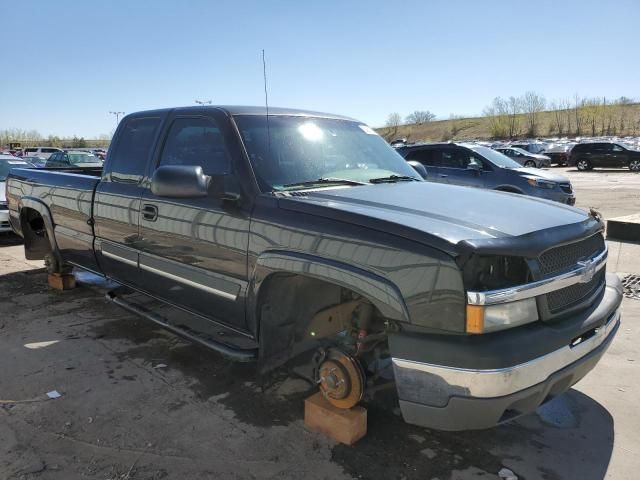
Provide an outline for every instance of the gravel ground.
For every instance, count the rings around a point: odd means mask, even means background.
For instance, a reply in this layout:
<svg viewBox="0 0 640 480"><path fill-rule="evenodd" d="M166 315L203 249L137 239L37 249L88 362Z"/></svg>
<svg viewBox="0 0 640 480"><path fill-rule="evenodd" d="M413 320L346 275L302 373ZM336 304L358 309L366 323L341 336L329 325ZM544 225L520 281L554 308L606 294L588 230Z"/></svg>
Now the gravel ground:
<svg viewBox="0 0 640 480"><path fill-rule="evenodd" d="M283 370L267 379L258 377L251 366L228 363L217 354L189 344L105 302L96 288L81 287L64 293L48 290L40 262L26 262L16 240L5 236L0 239L0 479L137 479L192 478L241 479L247 478L314 479L360 478L371 479L495 479L503 466L510 469L521 479L634 479L640 477L640 420L634 411L640 394L639 337L640 300L624 299L624 323L610 350L593 372L573 389L534 414L495 429L479 432L443 433L406 425L398 415L393 398L382 398L369 405L369 435L352 447L338 445L303 428L303 399L309 394L308 384ZM640 176L621 171L580 173L555 167L572 178L580 207L596 207L608 218L640 211ZM640 272L640 246L636 246L624 271ZM55 390L63 396L48 400L46 393Z"/></svg>

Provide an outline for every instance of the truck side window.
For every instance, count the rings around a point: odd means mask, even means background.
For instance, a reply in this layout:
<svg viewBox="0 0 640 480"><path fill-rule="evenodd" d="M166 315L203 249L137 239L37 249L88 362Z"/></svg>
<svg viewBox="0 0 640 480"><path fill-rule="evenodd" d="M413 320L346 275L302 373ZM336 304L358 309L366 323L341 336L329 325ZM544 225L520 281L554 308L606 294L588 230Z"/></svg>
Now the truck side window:
<svg viewBox="0 0 640 480"><path fill-rule="evenodd" d="M172 124L167 136L162 152L159 165L192 165L201 166L206 175L221 175L231 173L231 161L221 132L211 119L200 117L195 118L178 118Z"/></svg>
<svg viewBox="0 0 640 480"><path fill-rule="evenodd" d="M160 119L156 117L150 117L148 118L134 118L127 120L119 136L115 149L110 155L111 182L124 183L139 183L141 180L145 171L149 156L153 147L157 129L160 123Z"/></svg>

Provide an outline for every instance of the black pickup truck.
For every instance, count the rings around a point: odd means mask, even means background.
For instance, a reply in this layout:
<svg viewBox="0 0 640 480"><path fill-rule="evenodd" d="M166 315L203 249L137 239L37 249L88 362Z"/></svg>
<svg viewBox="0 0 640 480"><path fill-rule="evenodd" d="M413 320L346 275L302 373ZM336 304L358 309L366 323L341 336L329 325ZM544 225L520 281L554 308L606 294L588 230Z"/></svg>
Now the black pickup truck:
<svg viewBox="0 0 640 480"><path fill-rule="evenodd" d="M307 356L321 390L335 406L349 408L386 379L396 384L402 414L409 423L450 430L487 428L526 413L571 387L596 365L619 329L622 288L616 276L606 272L607 249L599 216L549 201L511 194L426 182L368 126L346 117L294 110L241 107L189 107L133 113L124 118L117 129L103 170L75 171L13 170L8 179L7 198L12 228L23 237L28 259L45 259L50 272L62 272L74 266L102 275L122 285L107 298L176 332L241 361L256 361L262 371ZM168 304L183 316L163 316L126 296Z"/></svg>

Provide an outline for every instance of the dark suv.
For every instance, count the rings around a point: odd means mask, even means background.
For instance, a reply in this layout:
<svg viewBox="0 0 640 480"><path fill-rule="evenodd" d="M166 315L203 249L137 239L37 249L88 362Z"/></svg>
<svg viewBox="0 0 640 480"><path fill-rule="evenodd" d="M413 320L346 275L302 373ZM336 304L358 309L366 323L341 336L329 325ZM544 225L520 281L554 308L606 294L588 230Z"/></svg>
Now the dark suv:
<svg viewBox="0 0 640 480"><path fill-rule="evenodd" d="M420 163L427 169L426 179L433 182L484 188L539 197L571 205L576 204L570 181L566 177L544 170L524 167L508 157L490 148L474 144L438 143L440 144L418 144L401 147L396 149L407 161Z"/></svg>
<svg viewBox="0 0 640 480"><path fill-rule="evenodd" d="M598 167L603 168L617 168L628 167L631 171L640 172L640 151L631 149L618 143L606 142L597 142L592 143L583 143L575 145L572 150L568 162L569 166L575 166L578 170L583 171L591 170Z"/></svg>

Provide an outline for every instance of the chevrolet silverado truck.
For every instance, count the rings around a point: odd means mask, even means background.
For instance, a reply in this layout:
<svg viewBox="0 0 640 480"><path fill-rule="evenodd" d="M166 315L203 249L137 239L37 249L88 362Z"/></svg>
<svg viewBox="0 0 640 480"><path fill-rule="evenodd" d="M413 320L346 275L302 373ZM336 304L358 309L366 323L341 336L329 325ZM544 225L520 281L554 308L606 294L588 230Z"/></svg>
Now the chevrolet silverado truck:
<svg viewBox="0 0 640 480"><path fill-rule="evenodd" d="M125 116L117 129L103 169L49 171L29 169L12 169L6 184L11 227L22 236L27 259L44 259L49 271L57 274L78 266L120 284L106 298L171 330L239 361L255 361L261 372L307 357L315 381L329 402L338 407L351 408L378 387L395 383L403 418L410 423L444 430L485 429L527 413L570 388L598 363L620 326L621 284L615 275L606 273L607 250L600 216L551 201L507 193L427 182L369 126L350 118L298 110L207 106L146 111ZM181 315L164 315L145 306L145 298L169 306Z"/></svg>

